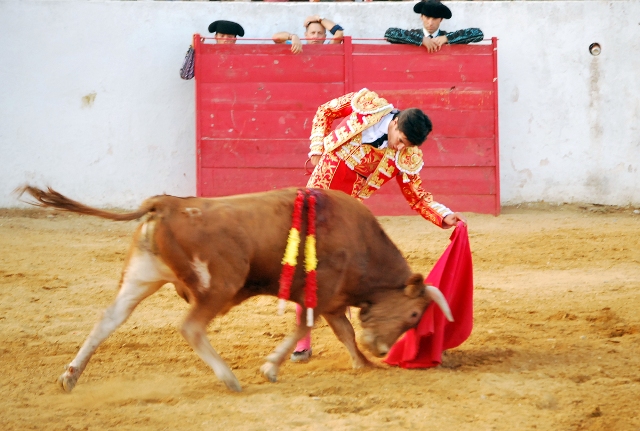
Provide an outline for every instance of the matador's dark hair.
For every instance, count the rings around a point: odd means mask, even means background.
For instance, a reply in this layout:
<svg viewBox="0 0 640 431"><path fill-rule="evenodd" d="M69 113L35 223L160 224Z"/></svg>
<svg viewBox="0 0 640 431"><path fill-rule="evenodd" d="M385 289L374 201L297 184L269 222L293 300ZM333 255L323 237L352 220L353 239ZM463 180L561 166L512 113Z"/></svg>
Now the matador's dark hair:
<svg viewBox="0 0 640 431"><path fill-rule="evenodd" d="M428 135L432 130L432 122L424 112L417 108L411 108L401 111L398 115L398 128L413 145L420 146L425 141Z"/></svg>

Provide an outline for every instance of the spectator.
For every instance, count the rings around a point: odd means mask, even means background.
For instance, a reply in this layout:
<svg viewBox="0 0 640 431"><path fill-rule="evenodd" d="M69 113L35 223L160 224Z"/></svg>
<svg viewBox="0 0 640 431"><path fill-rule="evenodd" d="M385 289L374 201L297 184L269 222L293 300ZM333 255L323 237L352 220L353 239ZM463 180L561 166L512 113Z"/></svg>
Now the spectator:
<svg viewBox="0 0 640 431"><path fill-rule="evenodd" d="M326 40L328 30L333 36L329 43L334 44L342 43L344 34L344 30L341 26L326 18L315 15L306 18L304 22L305 31L304 36L307 40L307 44L324 44ZM275 43L289 43L292 45L291 52L297 54L302 52L302 44L300 38L295 34L284 31L274 34L272 38Z"/></svg>
<svg viewBox="0 0 640 431"><path fill-rule="evenodd" d="M222 20L218 20L213 22L209 25L208 30L211 33L215 33L216 43L223 44L235 44L237 40L237 36L244 37L244 30L240 24L230 21Z"/></svg>
<svg viewBox="0 0 640 431"><path fill-rule="evenodd" d="M216 43L223 44L235 44L238 36L244 36L244 29L238 24L231 21L219 20L211 23L208 27L208 31L215 34ZM186 53L180 72L180 77L185 80L193 79L195 72L195 52L193 46L191 45Z"/></svg>
<svg viewBox="0 0 640 431"><path fill-rule="evenodd" d="M413 9L415 13L421 14L421 18L423 25L423 29L417 29L407 30L396 28L389 28L385 33L385 38L392 43L423 45L429 53L438 52L443 44L467 44L473 42L479 42L483 40L484 36L481 30L477 28L464 29L449 33L440 29L440 25L443 19L448 19L452 17L452 11L438 0L426 0L415 4Z"/></svg>

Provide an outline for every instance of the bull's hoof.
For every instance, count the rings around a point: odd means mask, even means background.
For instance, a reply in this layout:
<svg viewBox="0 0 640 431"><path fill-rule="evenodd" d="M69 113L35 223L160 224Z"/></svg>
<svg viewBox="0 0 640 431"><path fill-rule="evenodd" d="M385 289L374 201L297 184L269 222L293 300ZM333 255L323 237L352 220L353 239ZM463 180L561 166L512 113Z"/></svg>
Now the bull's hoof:
<svg viewBox="0 0 640 431"><path fill-rule="evenodd" d="M57 381L60 388L64 391L68 393L72 391L75 386L80 375L80 370L68 364L65 368L65 372L59 376L58 381Z"/></svg>
<svg viewBox="0 0 640 431"><path fill-rule="evenodd" d="M352 363L352 368L355 369L360 369L364 368L375 367L375 363L374 365L370 360L363 356L361 358L353 360Z"/></svg>
<svg viewBox="0 0 640 431"><path fill-rule="evenodd" d="M260 370L263 374L270 382L275 383L277 380L278 366L270 362L266 362L261 366Z"/></svg>

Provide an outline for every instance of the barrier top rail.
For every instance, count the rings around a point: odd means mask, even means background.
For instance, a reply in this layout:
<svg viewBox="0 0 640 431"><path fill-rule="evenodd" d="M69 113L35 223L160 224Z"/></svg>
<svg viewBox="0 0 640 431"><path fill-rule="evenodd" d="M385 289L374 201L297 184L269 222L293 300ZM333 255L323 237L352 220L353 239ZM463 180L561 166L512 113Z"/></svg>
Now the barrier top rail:
<svg viewBox="0 0 640 431"><path fill-rule="evenodd" d="M344 36L344 39L348 39L352 41L376 41L387 42L389 45L393 43L387 41L387 39L383 38L358 38L350 36ZM273 43L273 38L237 38L235 44L242 43L253 41L261 41ZM199 36L201 42L206 42L215 41L217 38L210 36ZM302 41L317 40L310 38L298 38ZM492 43L492 38L486 38L481 41ZM403 45L401 44L393 44L394 45Z"/></svg>

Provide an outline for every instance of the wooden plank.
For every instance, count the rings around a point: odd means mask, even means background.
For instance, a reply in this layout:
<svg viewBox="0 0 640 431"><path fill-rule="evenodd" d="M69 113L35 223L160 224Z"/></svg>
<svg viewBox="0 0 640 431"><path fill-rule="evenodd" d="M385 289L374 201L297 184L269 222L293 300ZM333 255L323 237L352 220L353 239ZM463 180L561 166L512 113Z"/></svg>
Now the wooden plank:
<svg viewBox="0 0 640 431"><path fill-rule="evenodd" d="M495 167L491 166L483 167L433 167L423 168L420 173L423 189L431 193L435 196L461 194L477 195L488 194L495 194L496 190L495 174ZM386 195L395 193L397 186L396 181L392 180L379 189L376 194Z"/></svg>
<svg viewBox="0 0 640 431"><path fill-rule="evenodd" d="M343 94L347 94L354 91L353 80L354 80L353 67L353 50L352 39L350 36L346 36L343 41L344 51L344 89Z"/></svg>
<svg viewBox="0 0 640 431"><path fill-rule="evenodd" d="M373 84L369 88L381 94L381 93L407 90L411 91L432 90L448 90L452 91L456 90L463 91L494 91L493 83L489 82L476 82L462 83L458 81L450 80L446 82L427 82L417 83L395 82L381 82L375 81L375 77L359 77L360 81Z"/></svg>
<svg viewBox="0 0 640 431"><path fill-rule="evenodd" d="M343 94L343 83L290 83L268 82L232 83L220 82L218 83L202 83L199 87L200 108L208 111L219 110L244 110L248 111L271 110L311 111L315 112L320 105Z"/></svg>
<svg viewBox="0 0 640 431"><path fill-rule="evenodd" d="M210 111L202 110L198 116L202 139L263 139L268 140L272 138L281 139L308 139L311 133L311 123L316 111L236 111L222 110Z"/></svg>
<svg viewBox="0 0 640 431"><path fill-rule="evenodd" d="M221 168L202 168L202 196L222 196L261 191L291 186L304 187L308 179L303 169L279 169L267 168L253 169ZM492 175L482 175L474 181L467 181L456 178L457 183L448 179L430 179L423 171L423 187L433 193L435 200L448 206L458 211L466 211L496 214L495 187L483 187L479 187L483 180L488 180ZM397 183L393 182L382 187L372 198L366 201L369 207L375 210L377 215L392 215L415 214L409 207L399 190ZM479 193L481 188L485 189L487 193ZM478 176L467 173L471 177Z"/></svg>
<svg viewBox="0 0 640 431"><path fill-rule="evenodd" d="M456 166L496 166L494 146L494 140L491 138L457 138L435 137L429 136L427 140L421 147L425 164L425 168L433 167Z"/></svg>
<svg viewBox="0 0 640 431"><path fill-rule="evenodd" d="M202 167L217 168L257 168L262 167L299 168L303 166L308 157L309 139L214 139L212 140L203 140L200 145L201 151L200 162ZM430 138L421 147L424 157L425 167L464 166L495 166L493 140L489 138L476 139L460 138Z"/></svg>
<svg viewBox="0 0 640 431"><path fill-rule="evenodd" d="M241 138L254 139L260 138L265 139L273 138L278 139L309 139L312 121L315 111L298 112L290 111L237 111L221 110L211 111L201 110L198 118L202 139L237 139ZM441 111L431 110L426 112L433 123L433 133L429 136L435 138L446 137L471 138L494 138L493 111Z"/></svg>
<svg viewBox="0 0 640 431"><path fill-rule="evenodd" d="M436 196L436 201L445 205L454 211L497 215L496 210L495 195L468 195L459 194L455 195L442 195ZM375 195L363 202L376 216L414 216L421 217L418 213L411 209L404 198L398 190L397 193L392 195ZM430 223L425 220L425 234L428 233Z"/></svg>
<svg viewBox="0 0 640 431"><path fill-rule="evenodd" d="M497 47L498 38L494 37L492 38L493 60L493 64L494 80L493 78L495 103L496 108L494 118L495 142L494 146L495 152L496 168L495 172L496 182L498 185L496 192L495 213L496 215L500 213L500 190L499 183L500 185L499 152L499 115L497 107L498 105L498 70Z"/></svg>
<svg viewBox="0 0 640 431"><path fill-rule="evenodd" d="M201 165L207 168L259 168L263 167L276 168L302 168L308 158L309 144L309 139L272 139L268 140L262 139L248 139L218 140L207 140L202 142Z"/></svg>
<svg viewBox="0 0 640 431"><path fill-rule="evenodd" d="M304 187L308 179L303 169L274 169L270 168L248 169L202 168L203 179L202 190L202 196L207 197L224 196L263 191L291 186ZM489 213L495 214L495 193L467 193L463 191L453 190L450 194L444 191L432 192L435 200L457 211L467 211ZM398 186L395 182L385 186L364 203L381 215L416 214L409 206L399 190Z"/></svg>
<svg viewBox="0 0 640 431"><path fill-rule="evenodd" d="M282 55L295 56L321 56L325 57L332 56L343 56L343 47L339 45L325 44L327 45L310 45L304 44L302 54L295 54L291 53L291 45L285 44L277 44L266 41L262 43L255 42L243 43L242 39L237 40L241 43L231 44L204 43L199 45L196 54L200 56L236 55L249 57Z"/></svg>
<svg viewBox="0 0 640 431"><path fill-rule="evenodd" d="M353 45L353 50L354 56L379 55L416 56L425 56L427 60L430 57L461 55L488 56L493 56L493 48L491 44L453 45L445 45L439 52L433 53L428 53L424 47L420 46L397 44L360 44L356 41Z"/></svg>
<svg viewBox="0 0 640 431"><path fill-rule="evenodd" d="M432 138L449 137L466 138L493 138L495 134L493 121L494 111L456 111L434 110L427 110L426 112L433 124L433 130L429 137Z"/></svg>
<svg viewBox="0 0 640 431"><path fill-rule="evenodd" d="M203 193L215 193L215 196L241 193L245 190L249 192L292 186L305 186L308 176L302 167L298 168L273 168L269 167L251 168L202 168L203 173L207 172L212 185L207 189L205 180ZM424 169L421 171L422 187L435 196L464 194L469 195L488 195L495 194L496 187L493 167L445 167ZM392 180L375 193L383 196L397 193L398 187L396 181Z"/></svg>
<svg viewBox="0 0 640 431"><path fill-rule="evenodd" d="M376 88L376 92L400 109L405 109L411 107L418 107L424 110L436 109L445 110L494 110L495 99L493 94L493 90L473 89L469 89L455 86L451 88L425 89L412 89L408 88L400 90L392 90Z"/></svg>
<svg viewBox="0 0 640 431"><path fill-rule="evenodd" d="M294 55L289 52L288 54L267 56L263 55L253 56L235 55L221 55L199 56L196 61L196 79L202 83L225 82L231 83L248 82L305 82L309 83L328 82L342 83L344 79L343 56L331 56L309 55L304 54Z"/></svg>
<svg viewBox="0 0 640 431"><path fill-rule="evenodd" d="M255 169L203 168L202 173L203 182L202 187L202 196L208 197L223 196L263 191L293 186L298 187L305 187L309 177L305 174L304 169L288 169L266 168Z"/></svg>
<svg viewBox="0 0 640 431"><path fill-rule="evenodd" d="M367 56L354 57L354 76L361 77L372 77L379 82L389 81L394 82L407 82L411 83L428 81L433 82L445 81L474 82L484 82L489 81L494 77L491 65L491 57L463 56L440 56L426 61L418 56L413 56L405 61L398 61L397 56L371 55ZM478 58L486 60L480 62Z"/></svg>

